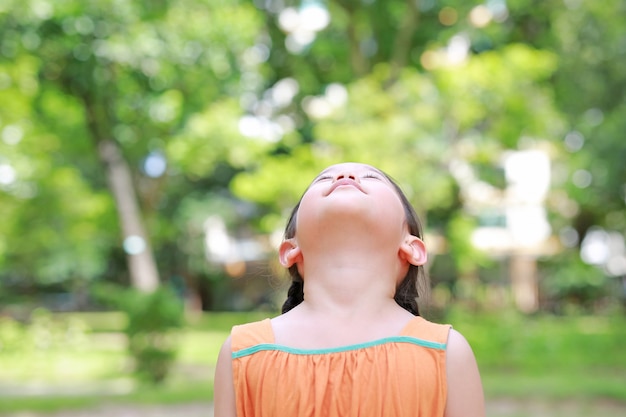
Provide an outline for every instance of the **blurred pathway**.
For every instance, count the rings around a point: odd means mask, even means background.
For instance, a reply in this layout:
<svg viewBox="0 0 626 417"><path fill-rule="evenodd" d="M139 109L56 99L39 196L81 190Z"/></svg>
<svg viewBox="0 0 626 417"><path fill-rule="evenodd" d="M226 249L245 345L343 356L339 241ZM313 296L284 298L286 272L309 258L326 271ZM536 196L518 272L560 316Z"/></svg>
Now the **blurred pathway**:
<svg viewBox="0 0 626 417"><path fill-rule="evenodd" d="M487 402L487 408L486 413L487 417L518 417L522 416L529 417L626 417L626 403L610 400L595 399L591 400L573 398L553 401L530 399L493 399Z"/></svg>
<svg viewBox="0 0 626 417"><path fill-rule="evenodd" d="M626 403L607 400L584 400L576 399L553 402L538 400L504 399L488 400L487 407L487 417L517 417L521 416L544 417L626 417ZM0 414L4 417L169 417L173 416L192 417L213 417L213 408L211 403L190 403L192 404L169 405L136 405L112 404L84 410L75 410L51 413L42 413L24 412L9 414Z"/></svg>
<svg viewBox="0 0 626 417"><path fill-rule="evenodd" d="M112 404L81 410L72 410L49 413L22 412L10 414L0 414L0 416L7 417L170 417L174 416L189 417L213 417L213 408L211 403L191 403L189 404L165 405Z"/></svg>

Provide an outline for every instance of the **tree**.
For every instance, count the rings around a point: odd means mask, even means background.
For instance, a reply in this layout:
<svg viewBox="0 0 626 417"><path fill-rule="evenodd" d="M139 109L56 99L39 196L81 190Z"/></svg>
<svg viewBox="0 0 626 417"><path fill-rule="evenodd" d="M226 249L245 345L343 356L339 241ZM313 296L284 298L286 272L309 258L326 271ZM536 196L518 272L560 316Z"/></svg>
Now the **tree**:
<svg viewBox="0 0 626 417"><path fill-rule="evenodd" d="M456 264L458 273L473 275L480 266L475 257L461 256L470 236L449 227L483 221L482 208L468 203L468 194L480 189L493 199L506 185L502 166L503 152L540 147L552 156L554 188L547 201L553 231L577 230L578 244L594 225L624 231L624 147L620 141L625 119L622 26L618 16L624 1L488 1L353 1L349 0L264 2L183 0L176 2L68 1L61 3L6 1L0 8L0 99L13 105L0 108L2 134L0 167L1 211L9 221L1 225L0 273L3 278L28 276L33 280L109 277L119 272L123 238L137 236L153 253L162 276L182 275L192 285L218 273L209 268L203 243L205 220L215 214L243 234L274 231L283 225L283 216L321 166L343 159L357 159L379 165L403 183L431 231L446 236ZM29 227L35 220L54 226L47 229ZM70 262L79 253L80 266Z"/></svg>
<svg viewBox="0 0 626 417"><path fill-rule="evenodd" d="M274 155L269 155L259 169L243 173L234 179L233 187L238 195L266 204L283 208L286 200L294 201L308 180L295 179L287 172L309 173L309 179L320 168L331 161L354 159L369 161L387 170L407 185L423 213L444 211L458 204L455 194L458 186L448 172L449 165L462 157L476 164L496 166L502 150L515 148L524 136L555 142L562 135L563 124L545 83L555 70L556 56L517 44L472 56L470 38L459 51L460 57L450 57L450 51L437 47L451 30L441 30L440 17L441 11L425 4L414 10L411 2L377 2L352 10L349 2L332 2L329 6L333 19L330 27L319 35L313 43L289 58L294 65L302 61L310 63L308 70L285 73L292 67L276 65L276 72L297 85L298 93L287 106L274 108L276 119L285 115L302 119L297 130L284 136ZM286 38L275 33L273 58L286 60L291 51L282 49ZM364 44L367 38L380 47L375 53L355 46ZM325 60L333 56L336 64L326 71ZM362 27L359 38L352 39L356 27ZM342 53L351 57L340 66ZM268 92L281 87L279 80ZM457 13L469 9L463 5ZM318 74L314 83L311 72ZM342 67L343 73L333 71Z"/></svg>
<svg viewBox="0 0 626 417"><path fill-rule="evenodd" d="M505 151L540 147L554 159L555 191L548 199L551 219L556 231L573 222L582 237L589 226L600 223L624 230L623 149L618 131L623 127L623 94L612 94L623 90L623 52L617 48L622 31L618 20L608 15L624 2L615 1L610 8L591 2L568 2L566 9L561 2L448 2L441 6L427 0L419 3L398 1L359 3L344 1L327 2L331 18L326 28L312 32L302 20L310 3L279 9L266 8L273 48L270 60L275 71L264 96L270 95L288 80L294 92L290 103L272 107L275 120L288 116L297 128L285 136L263 163L235 177L232 187L237 194L269 206L271 211L283 209L285 200L295 201L307 182L321 166L338 160L357 159L384 167L406 184L431 227L442 229L450 218L463 215L459 211L482 214L462 203L475 184L495 196L505 186L501 160ZM579 151L586 135L595 134L588 150ZM286 23L293 14L300 16L300 25ZM585 180L588 176L594 178L591 193ZM606 160L607 164L591 164L596 159ZM278 222L263 223L277 228ZM477 177L467 182L467 174ZM562 186L568 194L557 192Z"/></svg>
<svg viewBox="0 0 626 417"><path fill-rule="evenodd" d="M9 1L0 11L2 46L1 65L7 70L4 74L6 102L21 103L4 121L14 120L6 129L8 137L17 130L24 140L5 139L13 147L5 169L17 171L15 190L31 178L38 189L25 202L14 196L2 196L11 202L7 209L16 221L12 227L22 230L28 215L20 209L27 205L47 204L46 194L71 206L75 192L69 178L86 186L84 200L92 201L106 186L113 200L98 208L111 204L117 208L119 227L127 256L131 283L138 289L151 292L159 284L158 268L154 259L150 233L146 230L156 218L168 184L162 176L145 171L146 156L165 153L169 139L190 129L204 109L223 97L238 93L241 73L237 64L255 43L260 23L252 5L235 1L217 4L201 1L190 0L178 2L158 2L72 1L60 3ZM88 218L74 219L66 206L54 214L64 219L65 226L58 226L58 237L65 254L76 253L83 240L96 241L108 233L110 223L89 234L71 233L71 226ZM37 247L12 246L3 258L5 272L27 268L27 258L38 257L48 264L69 264L72 257L66 257L62 263ZM88 278L102 274L105 260L112 244L111 240L91 248L98 253L90 269L76 272ZM41 161L49 170L26 179L25 170L14 169L20 157L28 162ZM53 177L64 171L67 189L49 188L47 175ZM209 142L214 147L226 147L229 137L214 136ZM217 156L206 169L208 176L221 161ZM69 271L56 270L58 281L68 277ZM40 152L20 152L34 143ZM17 230L9 235L14 239L19 235ZM174 167L178 161L175 153L172 160ZM46 141L56 146L46 149Z"/></svg>

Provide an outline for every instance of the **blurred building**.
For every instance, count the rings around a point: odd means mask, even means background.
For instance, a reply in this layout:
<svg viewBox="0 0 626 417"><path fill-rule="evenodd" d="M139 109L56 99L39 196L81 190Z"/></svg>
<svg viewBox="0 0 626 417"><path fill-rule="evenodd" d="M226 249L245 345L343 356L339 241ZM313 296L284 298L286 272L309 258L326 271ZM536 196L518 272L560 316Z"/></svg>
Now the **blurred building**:
<svg viewBox="0 0 626 417"><path fill-rule="evenodd" d="M547 218L545 203L550 186L551 176L550 157L545 151L538 149L518 151L510 151L504 154L502 160L503 173L506 183L505 189L500 189L478 179L470 165L463 161L456 161L450 169L461 186L461 191L468 211L479 219L479 226L474 231L471 238L474 246L493 257L507 260L509 267L509 274L512 293L516 305L521 311L530 312L537 310L539 306L538 280L536 262L538 257L555 253L559 247L558 240L553 237L551 228Z"/></svg>

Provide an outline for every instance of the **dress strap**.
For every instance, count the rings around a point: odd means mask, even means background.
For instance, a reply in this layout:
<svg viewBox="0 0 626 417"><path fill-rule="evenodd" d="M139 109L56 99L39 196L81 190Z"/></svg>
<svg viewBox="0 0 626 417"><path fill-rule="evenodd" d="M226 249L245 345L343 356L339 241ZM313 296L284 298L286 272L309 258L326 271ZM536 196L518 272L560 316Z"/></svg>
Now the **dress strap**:
<svg viewBox="0 0 626 417"><path fill-rule="evenodd" d="M232 328L231 335L231 341L232 351L235 352L245 348L260 344L274 343L274 336L270 319L268 318L261 321L254 322L241 325L237 325Z"/></svg>
<svg viewBox="0 0 626 417"><path fill-rule="evenodd" d="M434 342L443 344L447 343L449 331L452 326L448 324L439 324L428 321L422 317L417 316L408 322L401 334L404 336L409 336Z"/></svg>

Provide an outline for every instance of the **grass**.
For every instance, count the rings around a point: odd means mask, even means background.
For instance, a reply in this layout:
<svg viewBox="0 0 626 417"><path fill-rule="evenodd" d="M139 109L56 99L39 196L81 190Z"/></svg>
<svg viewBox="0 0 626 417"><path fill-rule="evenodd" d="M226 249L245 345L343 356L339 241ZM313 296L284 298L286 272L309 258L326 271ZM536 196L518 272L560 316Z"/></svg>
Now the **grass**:
<svg viewBox="0 0 626 417"><path fill-rule="evenodd" d="M497 315L471 314L464 312L453 312L447 317L455 328L463 333L473 347L480 368L487 398L503 397L561 399L576 397L583 398L609 399L626 402L626 355L622 354L626 346L626 319L621 316L593 316L563 317L549 315L529 317L512 312L501 313Z"/></svg>
<svg viewBox="0 0 626 417"><path fill-rule="evenodd" d="M10 400L0 401L0 415L27 411L36 413L40 412L53 413L66 410L92 408L102 403L103 399L96 396L83 396L79 397L73 396L44 396L42 397L12 397Z"/></svg>
<svg viewBox="0 0 626 417"><path fill-rule="evenodd" d="M161 386L137 384L130 376L130 366L125 349L125 339L118 334L96 332L78 349L53 349L49 351L14 355L0 355L0 415L24 411L53 413L62 410L88 408L103 404L171 404L208 401L212 399L213 388L212 381L216 358L222 343L228 335L228 331L196 330L189 328L179 333L180 347L176 364L165 384ZM7 394L9 387L12 393Z"/></svg>
<svg viewBox="0 0 626 417"><path fill-rule="evenodd" d="M624 371L616 371L610 372L606 371L591 373L583 371L566 371L561 370L557 372L531 373L511 372L488 369L482 371L482 377L487 398L544 399L558 401L574 398L587 400L598 399L610 399L626 403L626 393Z"/></svg>
<svg viewBox="0 0 626 417"><path fill-rule="evenodd" d="M79 396L71 395L14 396L8 401L0 401L0 415L27 411L37 413L53 413L65 410L90 408L104 404L158 404L162 405L209 401L212 395L213 387L210 381L189 383L169 383L161 387L142 386L127 394L117 395L94 393Z"/></svg>
<svg viewBox="0 0 626 417"><path fill-rule="evenodd" d="M57 327L57 335L25 328L16 329L13 322L11 338L17 347L11 352L0 352L0 415L24 411L53 413L61 410L87 408L106 403L169 404L208 401L212 399L213 390L212 379L218 352L233 325L263 318L268 315L261 313L218 313L190 318L188 327L179 333L180 348L175 366L166 384L162 386L138 385L130 377L130 365L126 352L126 338L121 332L126 321L124 314L113 313L80 313L55 315L54 324L45 329ZM67 344L54 339L67 332L67 326L59 324L70 321L81 321L89 331L82 340ZM46 349L24 349L23 345L36 344L38 339L46 339L49 343ZM0 322L0 336L3 335L1 327L9 324ZM23 340L17 341L16 333Z"/></svg>
<svg viewBox="0 0 626 417"><path fill-rule="evenodd" d="M212 397L212 380L217 354L232 325L268 317L268 313L211 313L190 319L187 328L179 333L180 347L175 368L165 385L158 387L136 384L130 377L130 364L125 353L125 339L119 331L123 327L124 317L115 313L101 316L91 313L59 317L60 320L83 320L91 330L68 347L61 341L49 345L48 349L17 349L11 353L0 353L0 414L29 410L36 412L53 412L65 409L90 407L105 403L165 404L210 401ZM479 364L487 399L510 398L516 400L560 401L575 398L582 401L617 401L626 405L626 357L623 353L626 343L626 319L620 316L602 317L587 317L523 316L516 313L480 314L453 310L445 319L466 336L473 348ZM47 395L33 392L32 386L49 390ZM70 393L80 388L80 395Z"/></svg>

